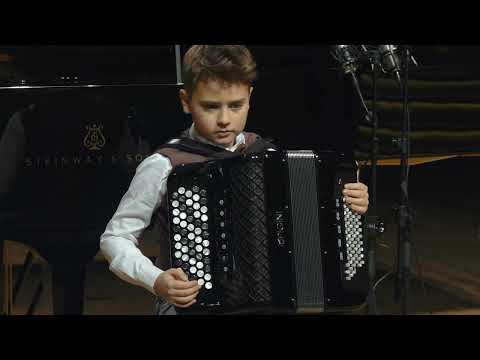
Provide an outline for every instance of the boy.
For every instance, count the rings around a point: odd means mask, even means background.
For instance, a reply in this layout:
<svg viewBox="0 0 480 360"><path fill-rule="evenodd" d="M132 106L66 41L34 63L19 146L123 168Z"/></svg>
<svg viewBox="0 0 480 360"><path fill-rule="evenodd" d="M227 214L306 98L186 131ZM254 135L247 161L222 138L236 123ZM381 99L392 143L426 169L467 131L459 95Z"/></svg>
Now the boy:
<svg viewBox="0 0 480 360"><path fill-rule="evenodd" d="M176 308L188 308L195 303L200 287L197 281L188 281L187 275L180 269L167 269L169 254L165 197L168 176L176 165L183 163L205 161L206 157L168 148L158 151L140 164L129 188L101 238L100 247L109 263L111 271L127 282L142 286L158 297L157 314L176 314ZM208 45L195 45L189 49L184 58L183 67L185 86L180 92L180 99L184 113L191 114L193 125L182 135L189 139L215 147L223 151L243 151L254 143L258 144L259 137L252 133L243 132L246 124L252 90L252 84L256 77L256 64L247 48L237 45L212 46ZM138 240L154 218L164 228L160 246L160 255L155 265L138 250ZM346 184L345 197L353 210L361 214L366 213L368 206L368 190L364 184Z"/></svg>

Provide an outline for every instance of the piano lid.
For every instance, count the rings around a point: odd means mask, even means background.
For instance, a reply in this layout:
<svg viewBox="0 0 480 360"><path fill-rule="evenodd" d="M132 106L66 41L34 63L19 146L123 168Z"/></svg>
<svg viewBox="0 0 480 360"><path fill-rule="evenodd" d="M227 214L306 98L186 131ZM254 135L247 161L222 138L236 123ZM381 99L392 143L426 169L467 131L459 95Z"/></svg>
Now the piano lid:
<svg viewBox="0 0 480 360"><path fill-rule="evenodd" d="M45 87L68 87L148 85L176 85L181 83L180 62L180 45L164 45L162 46L0 46L0 88Z"/></svg>

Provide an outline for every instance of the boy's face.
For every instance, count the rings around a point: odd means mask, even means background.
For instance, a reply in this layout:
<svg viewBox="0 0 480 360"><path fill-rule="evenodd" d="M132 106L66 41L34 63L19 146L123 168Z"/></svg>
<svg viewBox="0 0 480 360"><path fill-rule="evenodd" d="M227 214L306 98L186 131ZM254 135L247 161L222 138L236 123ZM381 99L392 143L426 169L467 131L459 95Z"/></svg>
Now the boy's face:
<svg viewBox="0 0 480 360"><path fill-rule="evenodd" d="M198 82L191 97L183 88L180 92L180 96L184 112L192 115L192 119L195 125L196 130L201 136L214 143L222 146L229 147L235 143L236 136L242 132L246 124L249 108L250 97L252 89L249 85L238 83L227 83L220 80L211 79Z"/></svg>

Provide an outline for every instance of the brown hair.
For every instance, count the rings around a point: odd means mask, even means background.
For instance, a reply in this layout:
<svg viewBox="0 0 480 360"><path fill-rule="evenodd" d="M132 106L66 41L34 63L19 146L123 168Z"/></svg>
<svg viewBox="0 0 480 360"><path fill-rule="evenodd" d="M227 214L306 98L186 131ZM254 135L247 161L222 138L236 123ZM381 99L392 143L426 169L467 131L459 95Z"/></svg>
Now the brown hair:
<svg viewBox="0 0 480 360"><path fill-rule="evenodd" d="M229 83L244 83L250 85L257 78L256 64L250 52L245 46L239 45L193 45L186 53L183 60L183 73L184 87L190 97L199 81L206 81L212 78L219 79Z"/></svg>

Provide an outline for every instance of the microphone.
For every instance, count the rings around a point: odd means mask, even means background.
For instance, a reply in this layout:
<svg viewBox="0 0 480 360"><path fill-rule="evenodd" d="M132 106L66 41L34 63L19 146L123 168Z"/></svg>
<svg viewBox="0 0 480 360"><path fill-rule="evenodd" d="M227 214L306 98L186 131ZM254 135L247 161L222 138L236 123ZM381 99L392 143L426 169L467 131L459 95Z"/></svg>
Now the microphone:
<svg viewBox="0 0 480 360"><path fill-rule="evenodd" d="M341 64L344 74L350 74L348 73L354 74L358 67L358 57L356 54L358 51L351 45L332 45L332 50L331 55Z"/></svg>
<svg viewBox="0 0 480 360"><path fill-rule="evenodd" d="M332 50L331 53L334 58L339 62L343 70L346 75L350 74L352 77L352 81L359 96L367 115L366 116L367 121L371 122L371 113L367 107L363 98L359 84L355 74L359 66L360 60L361 55L358 49L352 45L331 45Z"/></svg>
<svg viewBox="0 0 480 360"><path fill-rule="evenodd" d="M381 64L383 72L390 74L395 74L397 82L401 88L402 84L400 73L401 63L400 65L400 60L396 53L397 51L397 45L379 45L378 48L381 60Z"/></svg>

